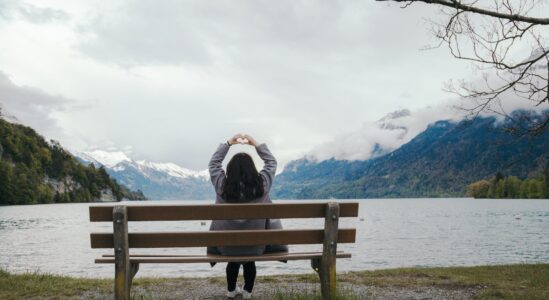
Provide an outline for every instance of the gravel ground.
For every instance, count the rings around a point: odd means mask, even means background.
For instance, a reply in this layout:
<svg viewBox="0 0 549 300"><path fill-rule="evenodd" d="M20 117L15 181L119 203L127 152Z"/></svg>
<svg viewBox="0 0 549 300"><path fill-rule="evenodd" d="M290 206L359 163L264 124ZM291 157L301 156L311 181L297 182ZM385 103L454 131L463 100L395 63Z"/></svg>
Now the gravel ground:
<svg viewBox="0 0 549 300"><path fill-rule="evenodd" d="M430 299L472 299L480 292L481 288L461 287L442 288L438 287L384 287L360 285L347 283L341 283L337 286L340 292L357 296L361 299L405 299L409 300ZM218 278L210 279L193 279L171 280L152 286L132 286L132 294L136 295L135 299L226 299L225 283ZM258 277L252 299L275 299L276 295L282 296L294 294L319 294L319 283L287 282L281 282L263 281ZM112 294L104 294L88 290L80 299L112 299Z"/></svg>

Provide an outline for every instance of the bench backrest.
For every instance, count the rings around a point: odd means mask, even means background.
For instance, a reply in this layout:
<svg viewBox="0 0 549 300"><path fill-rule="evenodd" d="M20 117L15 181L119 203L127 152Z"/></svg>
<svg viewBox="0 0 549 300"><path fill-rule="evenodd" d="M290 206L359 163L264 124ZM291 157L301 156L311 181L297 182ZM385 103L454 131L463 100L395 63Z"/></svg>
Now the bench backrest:
<svg viewBox="0 0 549 300"><path fill-rule="evenodd" d="M338 229L338 221L340 217L358 217L358 203L331 203L296 203L238 204L180 205L165 205L89 206L90 222L113 222L114 233L91 233L91 248L115 248L115 235L120 234L127 236L127 244L129 248L202 247L213 246L243 246L277 244L323 244L328 231L336 237L337 243L355 243L356 228ZM297 218L325 218L325 225L323 229L292 229L270 230L204 231L158 232L145 232L127 233L127 221L179 221L202 220L257 219L264 218L280 219Z"/></svg>

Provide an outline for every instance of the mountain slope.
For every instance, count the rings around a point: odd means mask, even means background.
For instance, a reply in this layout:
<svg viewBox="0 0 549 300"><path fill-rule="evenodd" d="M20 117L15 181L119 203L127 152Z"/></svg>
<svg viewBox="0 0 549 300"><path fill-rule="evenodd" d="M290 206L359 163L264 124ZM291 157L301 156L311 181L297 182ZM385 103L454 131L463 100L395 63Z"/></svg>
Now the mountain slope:
<svg viewBox="0 0 549 300"><path fill-rule="evenodd" d="M131 199L145 199L140 192L132 192L117 183L106 173L105 169L82 165L70 154L57 143L53 142L49 143L31 128L22 125L10 123L0 117L0 204L25 204L63 202L118 201L124 198Z"/></svg>
<svg viewBox="0 0 549 300"><path fill-rule="evenodd" d="M541 170L549 160L549 133L536 137L526 136L518 137L505 133L502 129L503 124L497 124L495 118L487 117L468 122L453 123L446 121L440 121L430 125L426 130L398 149L384 156L364 161L341 161L332 159L319 162L315 162L304 159L290 163L277 178L273 193L276 198L362 198L385 197L425 197L464 196L467 185L475 181L492 176L498 172L526 178L533 170Z"/></svg>
<svg viewBox="0 0 549 300"><path fill-rule="evenodd" d="M77 157L84 163L104 166L107 172L119 182L132 189L141 190L148 198L158 200L189 199L213 199L215 196L209 180L209 174L207 170L199 171L195 171L184 168L172 163L155 163L142 160L136 161L128 157L123 152L110 152L97 150L95 151L76 153Z"/></svg>

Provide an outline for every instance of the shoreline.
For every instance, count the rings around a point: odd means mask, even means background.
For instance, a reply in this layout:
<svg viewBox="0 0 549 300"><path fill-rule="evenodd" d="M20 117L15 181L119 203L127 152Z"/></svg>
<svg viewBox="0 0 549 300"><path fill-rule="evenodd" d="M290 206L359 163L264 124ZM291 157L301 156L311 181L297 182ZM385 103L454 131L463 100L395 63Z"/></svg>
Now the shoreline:
<svg viewBox="0 0 549 300"><path fill-rule="evenodd" d="M457 197L428 197L422 198L410 197L388 198L355 198L327 199L329 198L321 199L271 199L274 201L280 201L284 202L291 201L301 201L305 202L316 201L357 201L380 200L415 200L419 199L428 200L451 199L470 200L487 200L502 201L509 200L530 201L535 200L548 201L549 198L477 198L465 196L461 197L455 196ZM100 201L78 202L63 202L41 203L32 203L10 204L0 204L0 207L30 206L39 205L62 204L105 204L122 203L126 204L129 203L164 202L211 202L215 199L171 199L157 200L153 199L141 200L131 200L126 199L119 201Z"/></svg>
<svg viewBox="0 0 549 300"><path fill-rule="evenodd" d="M460 267L406 268L338 273L338 290L344 299L484 299L489 298L512 299L520 298L533 299L549 299L549 263L544 264L528 264ZM7 299L112 299L113 278L88 278L36 273L13 274L0 269L0 299ZM225 277L137 277L134 282L132 292L136 299L225 299ZM287 275L258 276L254 293L255 299L318 299L320 286L316 274ZM238 282L242 282L241 275Z"/></svg>

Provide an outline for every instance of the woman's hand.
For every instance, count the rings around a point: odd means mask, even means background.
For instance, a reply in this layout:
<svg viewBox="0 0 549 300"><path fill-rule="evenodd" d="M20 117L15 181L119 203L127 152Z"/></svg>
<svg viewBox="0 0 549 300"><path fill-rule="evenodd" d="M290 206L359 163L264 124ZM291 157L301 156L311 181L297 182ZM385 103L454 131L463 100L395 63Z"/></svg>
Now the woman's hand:
<svg viewBox="0 0 549 300"><path fill-rule="evenodd" d="M252 146L257 147L258 145L258 143L254 138L247 134L245 134L242 136L244 140L244 143Z"/></svg>
<svg viewBox="0 0 549 300"><path fill-rule="evenodd" d="M233 137L226 141L230 145L238 144L239 143L243 143L240 141L242 141L244 137L241 133L234 135Z"/></svg>
<svg viewBox="0 0 549 300"><path fill-rule="evenodd" d="M258 143L254 138L247 134L237 134L228 140L227 139L227 143L230 145L239 144L245 144L250 145L256 147L258 146Z"/></svg>

